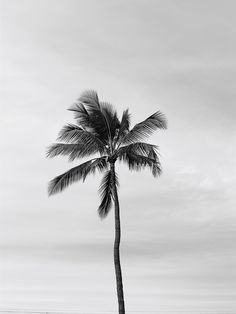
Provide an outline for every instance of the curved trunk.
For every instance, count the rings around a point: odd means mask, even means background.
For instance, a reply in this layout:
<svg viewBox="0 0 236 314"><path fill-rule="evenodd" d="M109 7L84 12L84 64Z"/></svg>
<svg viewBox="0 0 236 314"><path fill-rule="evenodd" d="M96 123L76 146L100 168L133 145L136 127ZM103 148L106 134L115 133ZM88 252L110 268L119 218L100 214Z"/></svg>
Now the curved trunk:
<svg viewBox="0 0 236 314"><path fill-rule="evenodd" d="M115 231L114 252L114 260L116 279L117 293L119 310L119 314L125 314L125 307L123 290L122 275L121 267L120 262L120 254L119 250L120 246L121 231L120 226L120 212L119 203L116 185L115 182L115 167L114 163L111 163L110 166L111 171L114 185L114 195L115 215Z"/></svg>

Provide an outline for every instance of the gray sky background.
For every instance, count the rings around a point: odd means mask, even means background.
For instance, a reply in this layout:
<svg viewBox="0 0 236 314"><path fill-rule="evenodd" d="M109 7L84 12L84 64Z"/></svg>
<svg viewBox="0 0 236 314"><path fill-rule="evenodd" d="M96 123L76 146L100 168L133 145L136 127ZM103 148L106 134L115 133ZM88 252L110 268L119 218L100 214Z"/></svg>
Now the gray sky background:
<svg viewBox="0 0 236 314"><path fill-rule="evenodd" d="M122 261L127 309L134 311L178 311L192 313L196 311L234 312L236 308L235 239L236 208L235 121L236 112L235 99L236 42L235 1L189 1L182 0L170 1L127 1L20 0L1 1L1 118L1 137L0 280L0 308L73 309L84 311L112 312L116 310L115 280L112 257L114 231L113 211L104 222L98 218L96 210L99 203L98 189L101 176L90 177L85 184L77 183L64 192L49 199L46 192L48 181L72 166L65 158L45 159L46 146L54 142L61 127L68 122L73 122L73 116L67 109L84 89L96 89L101 99L112 102L121 115L123 109L130 108L133 123L140 121L159 109L166 114L169 122L169 131L156 133L150 140L160 146L163 174L159 180L152 178L149 172L130 173L123 165L119 166L122 231Z"/></svg>

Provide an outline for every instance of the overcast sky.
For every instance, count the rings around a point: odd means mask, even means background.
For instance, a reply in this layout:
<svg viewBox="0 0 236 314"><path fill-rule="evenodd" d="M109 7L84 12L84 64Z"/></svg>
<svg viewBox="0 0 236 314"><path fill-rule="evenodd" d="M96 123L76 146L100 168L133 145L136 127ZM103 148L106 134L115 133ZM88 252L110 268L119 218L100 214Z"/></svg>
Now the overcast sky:
<svg viewBox="0 0 236 314"><path fill-rule="evenodd" d="M130 313L153 311L191 313L199 312L234 313L236 309L236 254L235 250L236 196L235 133L236 101L235 83L236 69L236 42L235 1L201 0L125 1L101 0L97 1L63 0L1 0L1 67L0 71L1 105L0 126L1 149L0 262L0 308L55 309L115 313L117 306L112 251L114 232L113 212L102 222L96 212L99 202L98 190L101 176L91 177L83 184L78 182L59 195L47 198L47 181L73 166L65 158L45 159L46 147L55 141L59 130L65 123L73 122L73 116L67 109L85 89L96 89L101 99L113 103L119 114L128 107L131 111L133 124L144 119L159 109L168 117L169 129L152 135L151 142L160 146L163 175L158 180L151 177L150 172L130 173L123 165L119 166L122 231L121 259L123 270L125 299Z"/></svg>

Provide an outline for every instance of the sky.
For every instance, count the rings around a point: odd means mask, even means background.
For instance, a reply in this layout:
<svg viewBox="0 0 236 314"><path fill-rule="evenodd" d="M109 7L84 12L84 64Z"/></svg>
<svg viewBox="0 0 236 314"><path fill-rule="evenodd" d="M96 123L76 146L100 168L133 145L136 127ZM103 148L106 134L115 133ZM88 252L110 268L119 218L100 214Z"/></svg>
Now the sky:
<svg viewBox="0 0 236 314"><path fill-rule="evenodd" d="M155 180L148 171L132 173L123 165L118 166L120 184L119 193L121 209L122 234L121 257L127 313L147 313L153 311L161 313L236 313L236 276L235 267L236 179L235 148L236 133L235 118L236 40L235 1L201 0L148 0L108 0L0 0L1 46L0 70L1 108L0 123L1 127L0 236L0 309L58 310L88 312L115 313L117 308L115 281L112 256L114 233L114 211L103 221L97 215L99 200L98 190L101 176L91 177L84 183L76 183L60 194L47 198L47 182L79 162L70 163L64 158L46 159L46 148L55 141L62 126L73 121L73 115L67 109L85 89L96 89L101 100L112 102L120 115L128 107L132 115L132 126L160 109L168 118L168 130L157 132L150 138L150 142L159 146L163 171L162 176Z"/></svg>

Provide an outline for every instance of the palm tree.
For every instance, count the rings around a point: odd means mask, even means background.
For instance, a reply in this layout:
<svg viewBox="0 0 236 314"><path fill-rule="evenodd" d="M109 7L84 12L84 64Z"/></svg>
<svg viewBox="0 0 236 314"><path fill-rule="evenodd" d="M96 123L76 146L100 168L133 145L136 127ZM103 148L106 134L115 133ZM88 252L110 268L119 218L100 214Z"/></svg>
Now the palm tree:
<svg viewBox="0 0 236 314"><path fill-rule="evenodd" d="M105 172L100 186L101 202L97 212L101 218L105 218L108 214L114 202L115 226L114 257L119 314L125 314L125 307L119 249L121 236L120 219L120 210L117 189L119 184L117 175L115 171L115 165L118 160L127 163L130 170L140 170L144 168L150 168L153 176L156 177L161 174L161 165L158 157L157 146L142 141L157 129L165 129L167 124L164 116L159 110L147 118L130 129L130 115L128 110L124 110L121 120L118 119L117 114L111 104L100 101L96 92L92 90L83 92L77 102L68 109L75 113L76 124L68 124L63 127L59 134L58 143L53 144L48 148L47 157L54 157L60 155L64 155L68 156L70 161L80 158L86 157L97 154L97 156L83 163L56 177L49 182L48 193L51 195L62 191L71 184L80 180L84 181L89 174L93 174L97 171L101 172Z"/></svg>

